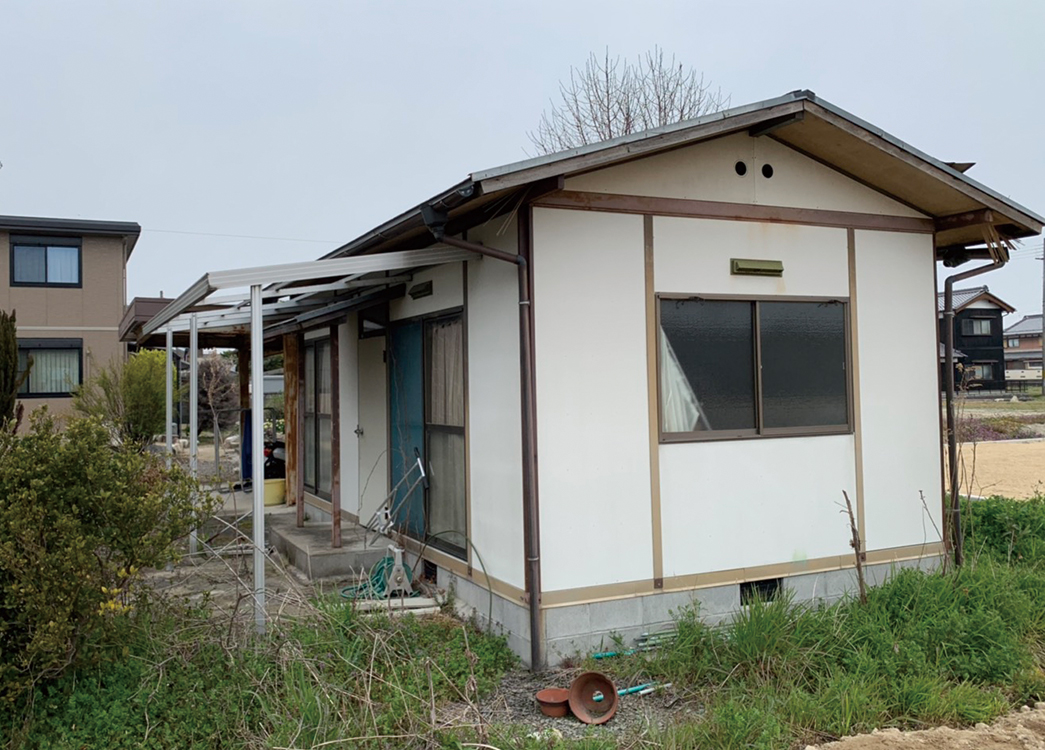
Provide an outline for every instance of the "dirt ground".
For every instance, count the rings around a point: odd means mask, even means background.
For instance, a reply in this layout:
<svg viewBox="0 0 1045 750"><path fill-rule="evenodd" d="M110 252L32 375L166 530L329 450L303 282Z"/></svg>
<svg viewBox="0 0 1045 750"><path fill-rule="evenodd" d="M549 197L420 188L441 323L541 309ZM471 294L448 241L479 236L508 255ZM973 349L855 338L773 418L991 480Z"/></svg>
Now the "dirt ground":
<svg viewBox="0 0 1045 750"><path fill-rule="evenodd" d="M1004 441L967 444L962 447L963 474L962 479L965 488L971 489L971 494L980 496L1001 495L1014 498L1029 498L1038 493L1045 493L1045 440L1028 441ZM962 488L962 494L969 490Z"/></svg>
<svg viewBox="0 0 1045 750"><path fill-rule="evenodd" d="M1004 716L992 725L978 724L973 729L959 730L943 727L910 732L888 729L868 734L845 738L839 741L816 746L808 746L806 750L907 750L915 748L922 750L950 750L987 748L991 750L1045 750L1045 703L1037 703L1034 709L1027 707L1020 711Z"/></svg>

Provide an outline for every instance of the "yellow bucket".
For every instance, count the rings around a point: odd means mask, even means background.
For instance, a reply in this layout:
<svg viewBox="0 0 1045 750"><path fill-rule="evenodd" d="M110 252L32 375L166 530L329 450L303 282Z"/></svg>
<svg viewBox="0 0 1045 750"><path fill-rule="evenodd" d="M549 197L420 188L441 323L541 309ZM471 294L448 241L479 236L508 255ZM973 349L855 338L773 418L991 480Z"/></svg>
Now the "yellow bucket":
<svg viewBox="0 0 1045 750"><path fill-rule="evenodd" d="M283 504L285 500L286 490L286 484L285 479L278 478L265 480L264 485L264 506L271 506Z"/></svg>

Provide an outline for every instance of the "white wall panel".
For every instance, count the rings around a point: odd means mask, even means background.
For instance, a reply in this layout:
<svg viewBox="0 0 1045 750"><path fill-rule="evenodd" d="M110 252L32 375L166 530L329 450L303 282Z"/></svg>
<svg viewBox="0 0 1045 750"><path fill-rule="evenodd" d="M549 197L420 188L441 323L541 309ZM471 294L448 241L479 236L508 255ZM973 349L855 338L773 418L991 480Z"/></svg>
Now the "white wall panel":
<svg viewBox="0 0 1045 750"><path fill-rule="evenodd" d="M936 302L932 237L923 235L864 231L856 232L856 255L860 390L862 404L866 535L867 549L872 550L940 541L929 517L941 529L941 451ZM918 491L924 492L928 513L924 509Z"/></svg>
<svg viewBox="0 0 1045 750"><path fill-rule="evenodd" d="M357 340L358 366L358 423L363 433L357 437L353 432L355 424L342 423L342 441L356 441L358 450L357 499L350 507L346 500L346 507L358 508L358 515L362 522L366 523L386 497L388 492L387 419L387 377L384 360L385 340L383 336Z"/></svg>
<svg viewBox="0 0 1045 750"><path fill-rule="evenodd" d="M539 209L534 211L534 251L538 438L543 590L549 591L647 578L652 577L652 559L643 241L642 216Z"/></svg>
<svg viewBox="0 0 1045 750"><path fill-rule="evenodd" d="M517 269L514 264L488 258L469 261L467 272L467 302L470 504L470 530L473 541L493 577L520 588L524 588L524 569L518 292ZM469 239L510 252L516 252L516 228L513 220L499 233L490 225L470 233ZM473 560L473 567L479 571L478 560Z"/></svg>
<svg viewBox="0 0 1045 750"><path fill-rule="evenodd" d="M565 182L566 189L621 194L845 211L874 214L918 217L922 214L817 162L768 137L754 138L741 133L569 178ZM739 161L747 163L745 176L737 176L734 165ZM773 177L763 177L762 168L766 163L773 167Z"/></svg>
<svg viewBox="0 0 1045 750"><path fill-rule="evenodd" d="M390 303L390 318L394 321L460 307L463 305L463 276L461 263L452 263L438 266L413 274L413 279L407 285L407 290L426 281L432 281L432 295L415 300L407 295Z"/></svg>
<svg viewBox="0 0 1045 750"><path fill-rule="evenodd" d="M660 445L661 498L665 577L797 561L848 553L849 549L849 521L840 511L844 489L855 502L854 438L850 435L837 435L671 444Z"/></svg>
<svg viewBox="0 0 1045 750"><path fill-rule="evenodd" d="M351 313L345 323L338 325L339 361L340 439L340 468L341 506L343 510L354 514L358 514L358 493L359 448L357 436L353 433L359 422L359 366L357 346L358 338L358 324L356 314Z"/></svg>
<svg viewBox="0 0 1045 750"><path fill-rule="evenodd" d="M662 217L654 217L655 290L659 293L699 294L848 296L848 249L846 229L771 223ZM730 272L730 258L750 258L783 261L783 277L733 276Z"/></svg>

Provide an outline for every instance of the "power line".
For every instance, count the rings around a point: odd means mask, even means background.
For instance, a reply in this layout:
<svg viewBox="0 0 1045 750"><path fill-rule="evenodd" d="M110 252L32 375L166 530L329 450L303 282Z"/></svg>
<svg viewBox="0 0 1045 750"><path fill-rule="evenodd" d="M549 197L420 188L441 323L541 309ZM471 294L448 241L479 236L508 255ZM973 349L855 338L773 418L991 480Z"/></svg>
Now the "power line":
<svg viewBox="0 0 1045 750"><path fill-rule="evenodd" d="M250 239L272 241L295 242L301 242L323 244L337 244L336 241L298 238L292 238L248 235L219 233L200 232L184 230L180 230L160 229L148 227L143 227L141 232L152 232L215 237Z"/></svg>

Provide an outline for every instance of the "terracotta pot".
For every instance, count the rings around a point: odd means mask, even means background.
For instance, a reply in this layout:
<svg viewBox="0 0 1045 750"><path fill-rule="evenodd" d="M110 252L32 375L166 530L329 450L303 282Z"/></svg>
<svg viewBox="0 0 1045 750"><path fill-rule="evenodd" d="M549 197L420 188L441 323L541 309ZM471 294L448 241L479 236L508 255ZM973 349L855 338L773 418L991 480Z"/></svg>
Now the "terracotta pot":
<svg viewBox="0 0 1045 750"><path fill-rule="evenodd" d="M543 714L550 717L562 717L566 715L568 710L569 692L567 689L559 688L547 688L540 691L535 695Z"/></svg>
<svg viewBox="0 0 1045 750"><path fill-rule="evenodd" d="M574 715L582 722L588 724L601 724L610 720L617 710L619 697L612 681L603 674L596 672L586 672L578 676L573 682L569 691L569 706ZM601 699L596 699L601 693Z"/></svg>

